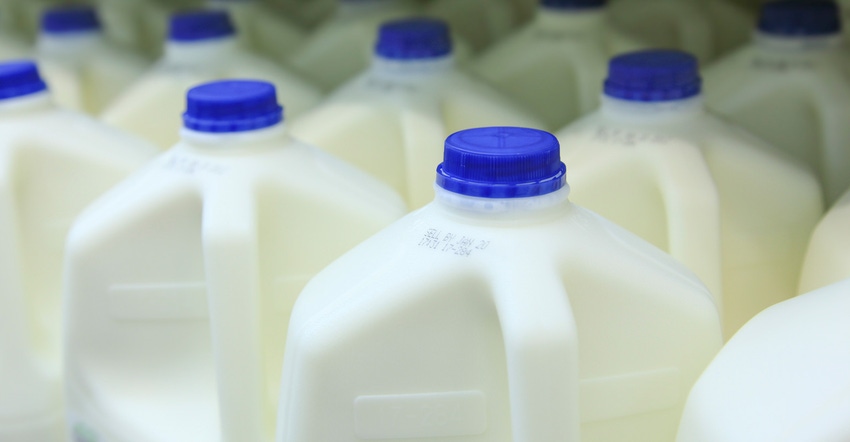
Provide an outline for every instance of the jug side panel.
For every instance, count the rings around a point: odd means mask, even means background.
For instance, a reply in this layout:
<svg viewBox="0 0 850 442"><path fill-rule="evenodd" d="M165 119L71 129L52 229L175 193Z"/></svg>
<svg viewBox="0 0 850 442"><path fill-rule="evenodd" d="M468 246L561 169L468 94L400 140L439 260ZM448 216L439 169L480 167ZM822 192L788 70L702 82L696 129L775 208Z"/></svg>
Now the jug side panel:
<svg viewBox="0 0 850 442"><path fill-rule="evenodd" d="M837 202L818 225L814 231L808 246L800 278L798 293L802 294L831 284L850 277L850 234L846 233L846 227L850 218L850 191L844 197Z"/></svg>

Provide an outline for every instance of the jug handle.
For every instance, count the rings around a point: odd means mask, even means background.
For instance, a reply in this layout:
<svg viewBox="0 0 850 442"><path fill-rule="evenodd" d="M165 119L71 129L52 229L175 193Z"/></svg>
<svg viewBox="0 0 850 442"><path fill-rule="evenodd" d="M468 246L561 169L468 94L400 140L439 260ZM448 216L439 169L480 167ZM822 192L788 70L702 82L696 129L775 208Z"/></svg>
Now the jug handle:
<svg viewBox="0 0 850 442"><path fill-rule="evenodd" d="M264 381L263 381L260 315L260 284L256 212L255 201L239 189L219 189L207 195L204 207L203 243L209 302L211 335L215 362L222 442L260 441L266 439Z"/></svg>
<svg viewBox="0 0 850 442"><path fill-rule="evenodd" d="M579 363L577 327L565 288L555 269L539 267L539 260L518 260L517 268L498 278L494 286L493 296L501 324L507 360L513 442L578 441L580 436L579 396Z"/></svg>

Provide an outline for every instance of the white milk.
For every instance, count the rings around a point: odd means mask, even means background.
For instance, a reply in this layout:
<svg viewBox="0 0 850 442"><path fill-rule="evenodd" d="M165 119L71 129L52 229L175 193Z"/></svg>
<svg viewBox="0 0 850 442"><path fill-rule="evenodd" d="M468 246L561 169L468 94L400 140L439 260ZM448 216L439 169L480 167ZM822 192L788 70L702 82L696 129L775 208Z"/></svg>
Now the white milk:
<svg viewBox="0 0 850 442"><path fill-rule="evenodd" d="M573 200L605 216L666 251L693 270L711 290L721 308L727 338L758 311L797 294L797 283L807 241L823 210L821 190L813 173L775 148L704 111L696 59L682 52L659 50L627 54L613 59L600 110L558 133L566 161L572 168Z"/></svg>
<svg viewBox="0 0 850 442"><path fill-rule="evenodd" d="M175 14L171 20L169 40L166 46L164 57L137 82L130 87L103 112L102 119L110 124L153 141L164 150L178 141L180 122L178 116L185 105L185 92L198 83L221 78L255 78L271 81L286 99L288 116L295 116L314 106L321 97L320 92L306 80L295 74L287 71L271 61L246 51L239 46L226 11L207 10Z"/></svg>
<svg viewBox="0 0 850 442"><path fill-rule="evenodd" d="M799 293L805 293L834 283L844 279L850 278L850 232L848 228L850 224L850 191L848 191L831 207L829 211L816 227L810 240L800 279Z"/></svg>
<svg viewBox="0 0 850 442"><path fill-rule="evenodd" d="M262 3L261 0L209 0L210 7L228 10L239 32L238 38L244 46L282 63L303 43L306 37L305 30L271 8Z"/></svg>
<svg viewBox="0 0 850 442"><path fill-rule="evenodd" d="M835 4L830 2L782 1L769 4L763 8L758 31L753 44L729 56L706 71L707 97L709 107L807 164L819 175L829 204L834 202L850 185L850 59L842 42L840 21Z"/></svg>
<svg viewBox="0 0 850 442"><path fill-rule="evenodd" d="M414 0L338 0L339 4L333 16L325 21L321 26L312 33L299 50L294 53L290 61L295 67L308 74L310 78L325 90L332 90L369 66L376 32L381 24L386 21L415 14L420 9Z"/></svg>
<svg viewBox="0 0 850 442"><path fill-rule="evenodd" d="M506 36L515 28L519 21L517 8L513 0L432 0L427 6L427 13L448 21L453 29L469 44L474 51L478 51Z"/></svg>
<svg viewBox="0 0 850 442"><path fill-rule="evenodd" d="M722 344L719 316L708 291L692 274L651 245L589 211L570 203L557 141L551 134L533 129L497 127L459 131L446 140L445 160L437 170L436 199L358 246L313 278L298 298L292 314L283 369L277 442L352 442L364 440L423 441L441 437L454 442L631 441L672 441L688 390Z"/></svg>
<svg viewBox="0 0 850 442"><path fill-rule="evenodd" d="M536 17L533 22L487 51L474 64L475 71L513 99L536 113L549 129L558 129L598 107L608 59L612 55L637 49L642 45L609 26L604 0L542 0Z"/></svg>
<svg viewBox="0 0 850 442"><path fill-rule="evenodd" d="M487 86L462 73L455 68L450 36L444 22L434 19L412 19L389 22L381 27L371 68L341 88L324 103L293 123L293 132L301 138L359 167L389 184L403 195L412 208L419 208L433 199L433 165L439 163L441 142L448 134L465 128L490 125L541 126L533 118Z"/></svg>
<svg viewBox="0 0 850 442"><path fill-rule="evenodd" d="M678 434L677 442L771 442L775 441L800 442L838 442L850 440L850 354L850 323L846 320L850 308L850 279L841 282L778 304L757 315L730 340L700 378L690 394Z"/></svg>
<svg viewBox="0 0 850 442"><path fill-rule="evenodd" d="M152 441L259 442L272 440L288 317L296 296L309 278L340 255L405 213L403 201L387 187L327 154L291 138L281 123L282 114L271 83L240 80L205 84L190 90L180 143L96 203L75 224L68 247L65 314L67 397L70 431L84 440L109 441Z"/></svg>
<svg viewBox="0 0 850 442"><path fill-rule="evenodd" d="M43 75L50 84L56 101L62 106L92 114L98 114L117 96L142 74L149 64L146 60L110 44L105 39L95 10L88 6L69 6L49 9L43 14L36 50Z"/></svg>
<svg viewBox="0 0 850 442"><path fill-rule="evenodd" d="M62 258L66 234L73 220L86 205L153 155L156 149L141 141L124 135L85 116L55 107L33 63L26 61L0 63L0 385L0 442L65 442L64 431L60 359L60 306Z"/></svg>
<svg viewBox="0 0 850 442"><path fill-rule="evenodd" d="M751 35L753 17L744 9L726 0L621 0L612 2L611 17L616 25L655 47L664 48L676 48L692 53L703 63L710 61L727 52L746 44Z"/></svg>

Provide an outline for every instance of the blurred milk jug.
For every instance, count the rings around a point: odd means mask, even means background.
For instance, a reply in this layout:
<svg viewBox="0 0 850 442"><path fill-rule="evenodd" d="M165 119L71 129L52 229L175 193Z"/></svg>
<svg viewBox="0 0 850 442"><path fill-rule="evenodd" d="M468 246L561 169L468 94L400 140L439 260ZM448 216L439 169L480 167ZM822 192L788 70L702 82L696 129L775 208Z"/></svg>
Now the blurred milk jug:
<svg viewBox="0 0 850 442"><path fill-rule="evenodd" d="M689 388L721 346L720 318L709 292L691 273L660 250L595 214L571 203L557 139L545 131L513 127L493 127L463 130L446 139L444 161L436 171L436 200L373 236L314 277L298 298L292 313L282 376L277 442L389 440L399 441L443 438L457 442L626 441L672 441Z"/></svg>
<svg viewBox="0 0 850 442"><path fill-rule="evenodd" d="M834 202L850 185L850 73L850 60L841 33L841 23L836 4L831 1L784 0L765 4L762 9L757 32L752 44L722 60L706 71L707 101L709 107L809 165L820 177L828 204Z"/></svg>
<svg viewBox="0 0 850 442"><path fill-rule="evenodd" d="M342 87L325 102L293 123L293 132L299 137L357 166L388 183L404 196L412 208L420 207L433 199L433 169L441 157L440 145L448 134L465 128L495 124L539 126L534 118L486 85L456 69L451 37L445 22L435 19L408 19L385 23L379 30L372 67Z"/></svg>
<svg viewBox="0 0 850 442"><path fill-rule="evenodd" d="M108 42L105 37L96 12L92 6L60 6L46 10L42 16L41 29L36 45L36 52L43 75L50 85L56 100L60 105L95 115L99 114L105 107L140 76L148 66L148 62L143 58Z"/></svg>
<svg viewBox="0 0 850 442"><path fill-rule="evenodd" d="M726 345L702 375L690 393L677 438L677 442L841 442L850 440L850 325L847 318L850 311L850 280L845 280L768 308L750 320Z"/></svg>
<svg viewBox="0 0 850 442"><path fill-rule="evenodd" d="M727 337L760 310L797 294L797 283L808 237L823 212L822 195L816 178L806 167L791 160L780 151L704 110L697 59L685 53L666 49L629 53L612 59L600 110L558 133L567 162L573 166L574 201L594 210L666 251L693 270L711 290L722 313Z"/></svg>
<svg viewBox="0 0 850 442"><path fill-rule="evenodd" d="M33 63L28 61L0 62L0 442L65 442L61 372L60 297L63 285L61 271L66 234L76 216L94 199L155 154L154 147L80 114L57 107Z"/></svg>
<svg viewBox="0 0 850 442"><path fill-rule="evenodd" d="M189 90L181 142L102 198L78 219L69 238L65 311L67 396L70 431L82 440L111 441L194 441L217 442L272 441L288 317L296 296L309 278L336 258L405 213L404 203L392 190L367 175L321 151L289 137L272 83L231 79L202 85Z"/></svg>
<svg viewBox="0 0 850 442"><path fill-rule="evenodd" d="M149 71L115 100L101 115L104 121L129 132L137 134L156 143L161 149L167 149L177 142L180 128L179 118L175 118L184 107L186 90L199 83L222 78L257 78L273 82L277 89L287 100L288 117L297 115L316 104L320 98L320 92L306 80L295 74L287 71L271 61L249 52L238 44L236 34L227 12L218 10L200 10L179 13L172 16L164 57Z"/></svg>
<svg viewBox="0 0 850 442"><path fill-rule="evenodd" d="M800 278L799 293L806 293L850 277L850 222L850 190L848 190L830 209L814 230L809 243Z"/></svg>
<svg viewBox="0 0 850 442"><path fill-rule="evenodd" d="M475 71L510 97L537 114L549 129L558 129L599 106L599 98L609 56L637 49L642 45L612 28L607 19L607 9L605 0L541 0L537 15L531 23L485 52L473 66Z"/></svg>

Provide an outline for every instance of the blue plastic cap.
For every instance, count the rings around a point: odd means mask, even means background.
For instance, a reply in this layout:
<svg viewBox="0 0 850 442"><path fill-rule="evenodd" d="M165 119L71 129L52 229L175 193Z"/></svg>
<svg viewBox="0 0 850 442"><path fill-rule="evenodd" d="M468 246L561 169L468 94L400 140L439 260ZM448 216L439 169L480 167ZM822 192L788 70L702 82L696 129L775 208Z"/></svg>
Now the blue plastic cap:
<svg viewBox="0 0 850 442"><path fill-rule="evenodd" d="M758 23L758 30L767 34L794 37L827 35L840 33L842 28L839 8L834 1L814 0L781 0L763 4Z"/></svg>
<svg viewBox="0 0 850 442"><path fill-rule="evenodd" d="M170 20L169 33L169 40L185 42L220 38L235 35L235 30L229 16L227 10L200 10L173 14Z"/></svg>
<svg viewBox="0 0 850 442"><path fill-rule="evenodd" d="M99 31L101 27L96 11L93 7L89 6L80 5L78 6L61 6L48 9L41 15L41 31L48 34L62 34L84 32Z"/></svg>
<svg viewBox="0 0 850 442"><path fill-rule="evenodd" d="M449 26L442 20L427 18L413 18L386 22L380 27L374 53L385 58L402 60L435 58L447 55L452 52L452 41Z"/></svg>
<svg viewBox="0 0 850 442"><path fill-rule="evenodd" d="M560 144L555 136L542 130L514 127L487 127L463 130L450 135L445 141L444 160L437 168L437 185L449 191L469 196L488 198L514 198L538 196L557 191L566 185L566 166L560 160Z"/></svg>
<svg viewBox="0 0 850 442"><path fill-rule="evenodd" d="M187 94L187 110L183 115L184 127L195 131L211 133L229 133L256 130L276 125L283 120L283 109L278 103L274 85L265 81L245 80L223 80L203 84L189 90Z"/></svg>
<svg viewBox="0 0 850 442"><path fill-rule="evenodd" d="M604 83L604 92L607 96L630 101L654 102L678 100L700 95L702 81L699 74L698 62L695 57L685 52L674 50L645 50L626 54L615 57L610 61L608 76Z"/></svg>
<svg viewBox="0 0 850 442"><path fill-rule="evenodd" d="M14 60L0 63L0 100L9 99L28 95L47 90L47 85L40 76L37 66L32 60Z"/></svg>
<svg viewBox="0 0 850 442"><path fill-rule="evenodd" d="M607 0L540 0L540 5L545 8L570 10L581 9L594 9L603 7L607 4Z"/></svg>

